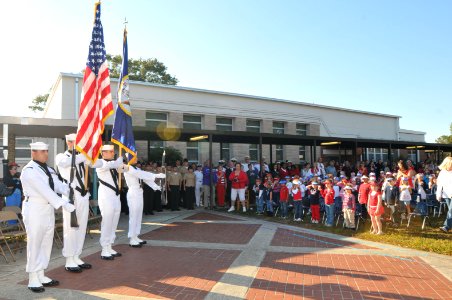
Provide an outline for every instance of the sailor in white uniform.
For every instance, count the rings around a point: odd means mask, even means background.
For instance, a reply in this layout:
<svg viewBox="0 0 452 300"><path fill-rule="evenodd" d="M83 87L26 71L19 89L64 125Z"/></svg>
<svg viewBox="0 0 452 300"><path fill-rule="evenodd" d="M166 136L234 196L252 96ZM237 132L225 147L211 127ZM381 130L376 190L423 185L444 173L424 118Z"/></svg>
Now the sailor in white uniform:
<svg viewBox="0 0 452 300"><path fill-rule="evenodd" d="M102 217L100 242L102 249L101 258L107 260L113 260L115 256L116 258L122 255L111 248L114 242L116 237L115 232L117 228L121 211L120 194L118 183L119 183L119 175L117 169L123 168L123 158L121 157L113 161L114 155L114 145L104 145L101 149L102 160L101 158L95 163L100 165L96 169L99 182L98 197L98 202Z"/></svg>
<svg viewBox="0 0 452 300"><path fill-rule="evenodd" d="M52 280L44 275L44 270L48 268L53 242L55 219L55 209L62 207L65 211L70 212L74 211L75 207L69 203L67 199L63 199L56 194L69 194L69 186L59 180L54 170L48 167L46 163L48 158L48 145L41 142L30 143L32 160L24 167L20 178L22 183L25 198L22 213L27 235L27 261L26 270L29 274L29 279L28 288L34 292L43 292L45 287L55 286L60 283L56 280Z"/></svg>
<svg viewBox="0 0 452 300"><path fill-rule="evenodd" d="M155 183L155 178L165 178L165 174L156 174L140 170L134 166L125 166L125 171L124 175L128 188L127 197L127 201L129 208L129 229L128 236L130 241L128 246L138 248L147 242L137 238L141 231L141 225L143 209L143 195L142 182L146 183L150 187L154 190L161 190L161 187Z"/></svg>
<svg viewBox="0 0 452 300"><path fill-rule="evenodd" d="M68 271L77 273L82 272L82 269L90 269L92 265L82 261L80 258L84 244L89 213L89 199L90 195L85 186L85 163L86 159L83 154L76 154L75 165L74 182L76 186L74 190L74 203L76 210L76 214L79 227L71 227L70 222L71 214L63 210L63 234L64 246L61 254L66 258L65 269ZM70 178L72 158L72 151L76 138L76 133L66 135L66 143L69 149L63 153L58 154L55 159L57 169L65 182L69 182ZM63 199L70 199L63 195Z"/></svg>

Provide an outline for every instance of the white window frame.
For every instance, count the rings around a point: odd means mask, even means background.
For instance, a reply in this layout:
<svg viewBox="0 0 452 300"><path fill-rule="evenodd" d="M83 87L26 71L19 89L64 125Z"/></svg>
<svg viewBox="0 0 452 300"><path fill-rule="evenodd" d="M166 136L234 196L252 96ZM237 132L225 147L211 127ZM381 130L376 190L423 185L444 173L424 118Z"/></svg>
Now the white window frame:
<svg viewBox="0 0 452 300"><path fill-rule="evenodd" d="M223 117L216 117L216 130L221 131L233 131L233 118ZM220 121L225 120L230 120L230 124L228 123L220 123L219 120L220 118ZM221 129L217 128L220 126L221 127L230 127L230 129L224 130L226 129Z"/></svg>
<svg viewBox="0 0 452 300"><path fill-rule="evenodd" d="M202 123L202 115L192 114L183 114L183 128L186 129L191 129L198 130L203 128ZM189 121L185 121L185 117L199 117L200 122ZM188 128L185 126L189 124L195 124L200 126L200 128Z"/></svg>
<svg viewBox="0 0 452 300"><path fill-rule="evenodd" d="M260 133L261 131L261 120L257 119L246 119L246 131L249 132L256 132ZM249 125L248 126L248 121L254 122L258 122L259 125L258 126L252 125L253 126ZM248 130L251 129L256 129L257 127L257 131L253 130Z"/></svg>
<svg viewBox="0 0 452 300"><path fill-rule="evenodd" d="M155 122L164 123L166 127L168 123L168 113L164 112L156 111L146 111L145 116L145 125L146 127L155 128L147 125L147 122ZM157 119L147 118L148 113L153 114L151 113L157 114L161 114L166 116L165 120L161 119ZM156 128L158 125L155 127Z"/></svg>
<svg viewBox="0 0 452 300"><path fill-rule="evenodd" d="M284 122L280 121L273 121L272 125L273 127L273 133L276 134L283 134L285 133ZM281 127L275 127L276 124L281 125L283 126Z"/></svg>
<svg viewBox="0 0 452 300"><path fill-rule="evenodd" d="M302 123L296 123L296 134L299 135L303 136L307 136L308 128L308 124ZM302 126L306 127L304 129L300 129L297 127Z"/></svg>
<svg viewBox="0 0 452 300"><path fill-rule="evenodd" d="M284 146L282 145L275 145L275 155L276 161L283 161L284 159Z"/></svg>
<svg viewBox="0 0 452 300"><path fill-rule="evenodd" d="M200 143L198 142L186 142L186 151L187 155L186 156L190 164L191 163L199 163L199 157L200 153L199 149L200 147ZM197 159L195 160L190 159L188 154L188 150L196 150L197 152ZM196 144L196 148L195 146L188 146L191 144Z"/></svg>

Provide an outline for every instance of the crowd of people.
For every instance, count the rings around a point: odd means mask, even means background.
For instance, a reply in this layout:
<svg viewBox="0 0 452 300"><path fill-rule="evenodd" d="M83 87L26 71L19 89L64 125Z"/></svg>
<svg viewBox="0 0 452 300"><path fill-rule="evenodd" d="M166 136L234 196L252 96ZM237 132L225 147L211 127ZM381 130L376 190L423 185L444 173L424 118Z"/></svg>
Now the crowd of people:
<svg viewBox="0 0 452 300"><path fill-rule="evenodd" d="M452 184L446 180L438 191L438 176L451 168L447 161L439 166L429 160L415 164L409 160L400 160L394 163L379 161L363 161L353 164L346 161L341 163L331 160L325 164L320 157L316 162L297 165L289 161L277 162L269 165L265 162L259 163L251 163L249 157L245 157L242 163L233 157L230 161L219 160L217 166L210 170L210 161L205 161L203 165L189 164L187 160L177 161L175 165L167 168L168 209L178 210L180 206L190 209L197 207L214 208L226 208L230 213L236 209L236 201L240 201L243 212L249 207L255 208L257 215L265 214L273 217L277 211L280 218L288 218L290 214L296 222L307 220L315 224L323 221L329 228L339 216L343 218L345 228L355 229L355 215L372 221L372 234L383 234L381 219L391 222L395 227L401 220L406 219L413 213L419 202L436 206L442 201L448 202L451 194L443 187ZM451 228L450 214L441 229L446 232ZM143 168L152 171L158 168L157 164L143 163ZM144 196L144 202L155 203L149 196ZM211 198L211 181L213 194Z"/></svg>

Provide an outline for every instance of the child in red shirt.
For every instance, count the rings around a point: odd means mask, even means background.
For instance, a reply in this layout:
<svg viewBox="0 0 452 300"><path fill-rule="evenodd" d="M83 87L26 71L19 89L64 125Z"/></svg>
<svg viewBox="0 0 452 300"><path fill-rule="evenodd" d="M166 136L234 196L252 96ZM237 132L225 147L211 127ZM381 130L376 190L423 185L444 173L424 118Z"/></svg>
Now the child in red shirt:
<svg viewBox="0 0 452 300"><path fill-rule="evenodd" d="M328 179L329 180L325 180L325 184L326 188L324 189L320 188L320 191L322 196L325 200L325 209L327 217L326 224L327 227L331 227L333 226L334 218L334 200L335 192L332 185L332 182Z"/></svg>
<svg viewBox="0 0 452 300"><path fill-rule="evenodd" d="M372 233L375 234L382 234L382 224L380 218L380 217L384 212L384 208L382 202L381 193L380 193L378 184L376 182L372 182L370 185L371 187L371 191L369 195L368 210L369 215L371 216L372 226Z"/></svg>
<svg viewBox="0 0 452 300"><path fill-rule="evenodd" d="M285 219L287 218L288 210L289 188L286 186L286 182L287 181L283 180L278 183L280 183L279 202L280 202L281 216L284 220Z"/></svg>

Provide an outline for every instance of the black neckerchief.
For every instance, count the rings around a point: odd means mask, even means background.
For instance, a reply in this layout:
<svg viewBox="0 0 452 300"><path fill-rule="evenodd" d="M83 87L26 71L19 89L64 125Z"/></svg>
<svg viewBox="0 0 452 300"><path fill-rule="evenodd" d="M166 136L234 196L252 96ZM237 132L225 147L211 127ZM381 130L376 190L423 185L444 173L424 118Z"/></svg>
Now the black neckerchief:
<svg viewBox="0 0 452 300"><path fill-rule="evenodd" d="M54 182L51 174L50 173L50 172L46 163L42 163L38 161L34 160L33 160L45 173L48 176L49 180L49 185L52 190L54 190Z"/></svg>

